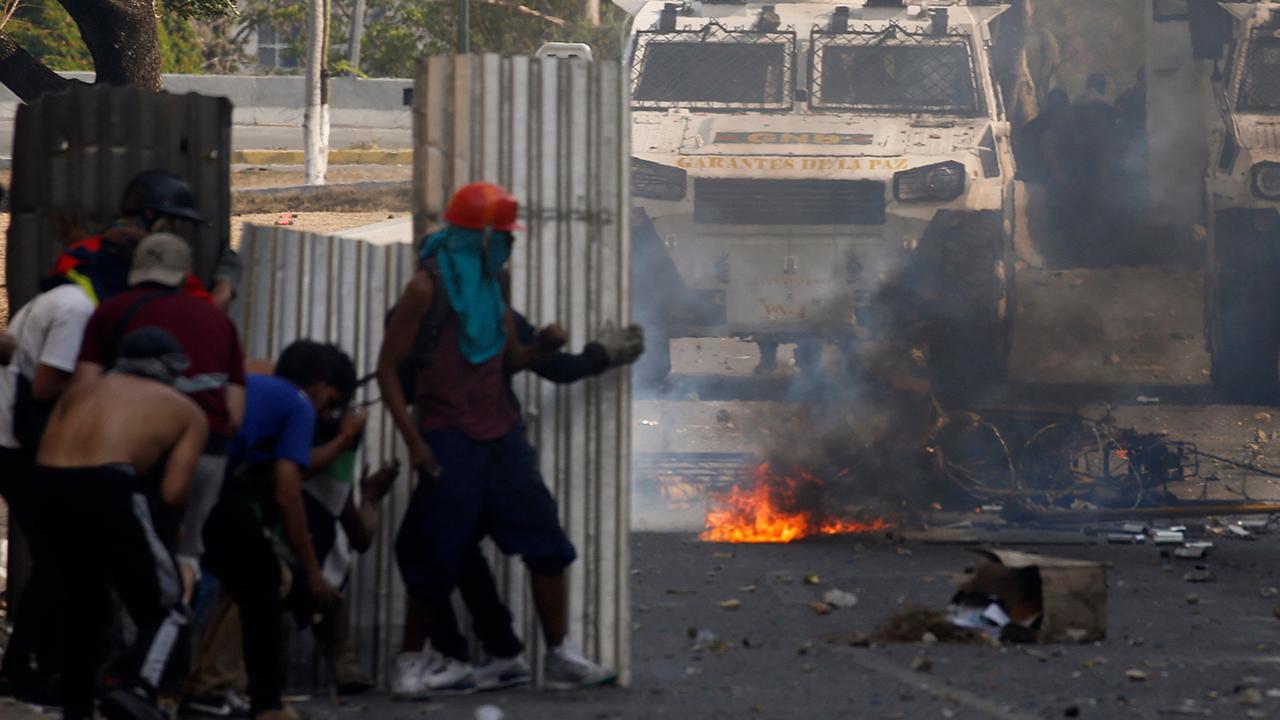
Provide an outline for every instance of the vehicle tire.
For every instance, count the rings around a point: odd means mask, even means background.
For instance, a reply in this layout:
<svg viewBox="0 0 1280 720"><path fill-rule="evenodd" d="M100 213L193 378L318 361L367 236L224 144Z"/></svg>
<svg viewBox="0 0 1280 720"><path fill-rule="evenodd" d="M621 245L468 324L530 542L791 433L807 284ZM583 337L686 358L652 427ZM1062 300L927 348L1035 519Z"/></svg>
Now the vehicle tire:
<svg viewBox="0 0 1280 720"><path fill-rule="evenodd" d="M998 211L961 212L941 211L927 230L921 244L924 260L932 265L929 275L934 285L931 294L927 340L933 386L942 395L967 401L979 396L1005 380L1009 354L1012 347L1014 270L1011 244L1003 230L1003 219Z"/></svg>
<svg viewBox="0 0 1280 720"><path fill-rule="evenodd" d="M1206 299L1206 313L1211 365L1211 378L1216 389L1229 401L1248 404L1266 404L1274 402L1280 394L1280 288L1280 261L1276 257L1274 233L1264 235L1255 228L1251 211L1224 211L1218 215L1213 255L1209 258Z"/></svg>

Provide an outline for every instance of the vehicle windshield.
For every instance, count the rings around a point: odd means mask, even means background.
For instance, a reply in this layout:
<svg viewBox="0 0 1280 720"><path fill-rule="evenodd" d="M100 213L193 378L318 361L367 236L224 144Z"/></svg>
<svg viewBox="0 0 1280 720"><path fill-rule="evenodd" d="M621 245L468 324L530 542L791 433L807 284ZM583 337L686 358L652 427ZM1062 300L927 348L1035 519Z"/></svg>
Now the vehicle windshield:
<svg viewBox="0 0 1280 720"><path fill-rule="evenodd" d="M1241 84L1239 103L1241 110L1271 112L1280 111L1280 38L1272 36L1269 31L1268 36L1257 37L1250 43Z"/></svg>
<svg viewBox="0 0 1280 720"><path fill-rule="evenodd" d="M636 105L653 107L680 106L740 107L745 106L790 106L789 67L790 45L778 42L724 42L680 39L668 41L665 36L653 36L638 56L639 67L633 95Z"/></svg>
<svg viewBox="0 0 1280 720"><path fill-rule="evenodd" d="M844 37L834 36L815 45L821 57L813 81L813 101L815 107L853 108L886 111L925 111L975 114L979 108L975 75L966 43L896 45L874 44L874 40L860 40L869 44L842 44Z"/></svg>

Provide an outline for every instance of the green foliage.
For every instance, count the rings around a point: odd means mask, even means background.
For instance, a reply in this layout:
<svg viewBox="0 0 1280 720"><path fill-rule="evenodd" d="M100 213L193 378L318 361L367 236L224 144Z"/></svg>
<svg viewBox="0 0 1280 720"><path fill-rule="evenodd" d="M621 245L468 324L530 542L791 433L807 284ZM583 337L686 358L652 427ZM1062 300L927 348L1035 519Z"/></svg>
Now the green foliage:
<svg viewBox="0 0 1280 720"><path fill-rule="evenodd" d="M52 69L64 71L93 70L93 62L76 25L60 4L52 0L29 0L23 2L5 29L17 43Z"/></svg>
<svg viewBox="0 0 1280 720"><path fill-rule="evenodd" d="M203 71L205 58L201 42L191 20L174 13L164 13L159 19L158 28L158 36L162 65L162 73L199 73Z"/></svg>
<svg viewBox="0 0 1280 720"><path fill-rule="evenodd" d="M12 35L17 43L52 69L62 71L93 71L93 61L74 21L56 0L24 0L5 30ZM235 7L227 0L172 0L166 3L157 24L159 47L162 60L162 73L197 73L202 71L204 60L201 44L191 21L185 13L213 12L216 6Z"/></svg>
<svg viewBox="0 0 1280 720"><path fill-rule="evenodd" d="M623 32L628 16L608 0L601 0L601 25L593 28L583 17L582 0L496 0L502 4L472 0L470 8L470 39L473 52L493 52L506 55L533 54L544 42L561 41L586 42L592 46L598 59L617 59L623 46ZM456 0L367 0L365 27L360 74L375 77L411 77L419 60L430 55L450 53L455 50L458 7ZM288 38L288 53L296 59L305 56L306 3L301 0L260 0L243 6L244 18L251 28L262 26L273 28L280 37ZM331 19L330 68L336 74L351 72L346 50L351 26L352 0L335 0ZM566 22L566 27L519 10L517 5Z"/></svg>
<svg viewBox="0 0 1280 720"><path fill-rule="evenodd" d="M163 0L164 10L183 18L214 19L238 13L235 0Z"/></svg>

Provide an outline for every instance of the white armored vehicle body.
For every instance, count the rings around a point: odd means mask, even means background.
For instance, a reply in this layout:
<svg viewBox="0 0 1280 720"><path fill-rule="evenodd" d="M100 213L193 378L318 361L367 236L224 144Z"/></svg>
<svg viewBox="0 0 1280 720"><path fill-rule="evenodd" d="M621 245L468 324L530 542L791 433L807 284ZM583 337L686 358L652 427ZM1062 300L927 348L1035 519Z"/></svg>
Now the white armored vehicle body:
<svg viewBox="0 0 1280 720"><path fill-rule="evenodd" d="M703 335L749 337L760 343L765 367L778 342L796 342L798 364L814 366L825 343L847 348L859 339L893 337L905 325L924 328L936 374L961 382L993 381L1004 373L1012 321L1013 169L1005 113L991 62L991 22L1006 8L986 2L874 0L778 3L650 1L636 7L629 51L633 121L632 154L637 293L661 296L650 329L665 324L672 337Z"/></svg>
<svg viewBox="0 0 1280 720"><path fill-rule="evenodd" d="M1216 2L1202 0L1174 4L1164 0L1148 0L1148 177L1152 216L1179 226L1203 228L1207 244L1205 284L1205 337L1214 385L1232 399L1243 402L1273 402L1280 396L1280 85L1280 1Z"/></svg>

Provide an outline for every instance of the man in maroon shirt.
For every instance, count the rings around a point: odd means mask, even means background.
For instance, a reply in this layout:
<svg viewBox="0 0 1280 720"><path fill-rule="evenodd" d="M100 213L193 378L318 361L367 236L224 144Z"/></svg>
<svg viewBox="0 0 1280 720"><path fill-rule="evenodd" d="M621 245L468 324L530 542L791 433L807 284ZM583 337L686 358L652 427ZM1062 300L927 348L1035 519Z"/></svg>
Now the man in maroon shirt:
<svg viewBox="0 0 1280 720"><path fill-rule="evenodd" d="M227 315L206 300L181 292L192 265L191 247L181 237L166 233L147 235L134 252L129 278L130 290L103 302L89 320L76 369L76 380L98 376L114 365L120 339L134 328L148 326L163 328L177 339L191 363L175 387L189 396L207 415L210 439L197 465L183 526L184 531L176 553L183 576L198 577L199 559L203 552L202 531L206 517L219 496L225 472L227 444L244 418L244 359L237 330Z"/></svg>
<svg viewBox="0 0 1280 720"><path fill-rule="evenodd" d="M439 659L424 652L429 630L455 587L464 561L480 537L489 535L507 555L520 555L530 572L533 599L547 647L543 678L548 687L579 688L615 682L616 673L587 659L568 638L567 567L577 558L575 549L559 523L557 506L538 469L536 457L508 397L504 373L528 368L565 344L567 336L558 326L542 328L532 346L520 342L501 288L502 269L510 255L519 204L503 188L489 183L475 183L459 189L445 211L446 227L428 237L420 250L420 264L391 315L378 360L377 376L384 402L409 448L411 464L421 474L396 538L396 559L413 609L407 616L401 652L392 671L392 697L419 700L433 693L464 693L476 690L473 668L455 657ZM399 372L408 362L417 375L413 398L408 398ZM433 342L422 343L424 323L429 323ZM407 409L411 401L421 416L416 421Z"/></svg>

